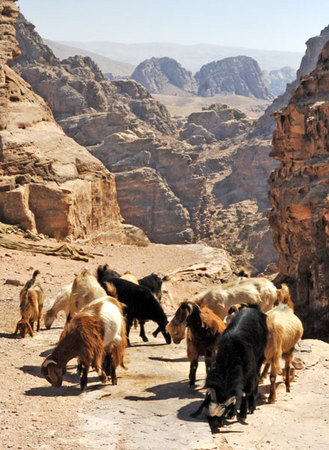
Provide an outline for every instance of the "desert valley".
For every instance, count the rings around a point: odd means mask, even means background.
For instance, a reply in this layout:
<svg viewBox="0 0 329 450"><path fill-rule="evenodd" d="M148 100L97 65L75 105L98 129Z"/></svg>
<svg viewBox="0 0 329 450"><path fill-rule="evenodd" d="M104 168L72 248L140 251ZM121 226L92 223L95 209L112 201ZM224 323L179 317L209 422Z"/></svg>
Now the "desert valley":
<svg viewBox="0 0 329 450"><path fill-rule="evenodd" d="M329 26L307 41L305 55L298 61L299 54L251 51L244 54L225 47L198 46L110 45L74 41L60 42L43 39L34 25L20 12L15 0L0 0L0 258L1 264L0 329L1 379L0 416L0 449L105 449L125 450L148 449L328 449L329 441L327 412L329 404L329 164ZM264 329L252 346L249 321L258 314L257 326ZM264 354L271 372L258 386ZM60 294L63 302L48 324L52 306ZM293 321L276 324L273 311ZM276 365L273 342L280 342L276 351L283 369ZM71 356L59 356L67 341ZM144 286L143 279L148 277L159 286ZM130 328L130 345L126 345L126 327ZM204 401L205 409L197 416L193 415ZM78 282L90 278L93 288ZM175 332L182 329L181 343ZM93 344L92 357L85 356Z"/></svg>

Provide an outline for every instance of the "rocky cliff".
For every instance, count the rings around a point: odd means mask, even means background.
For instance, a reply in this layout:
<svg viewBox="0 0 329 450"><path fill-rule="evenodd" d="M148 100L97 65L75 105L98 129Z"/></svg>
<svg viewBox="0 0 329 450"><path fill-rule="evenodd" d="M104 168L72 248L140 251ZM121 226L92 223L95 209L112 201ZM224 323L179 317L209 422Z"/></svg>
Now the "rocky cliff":
<svg viewBox="0 0 329 450"><path fill-rule="evenodd" d="M120 214L117 202L114 178L103 165L86 150L66 135L54 120L51 111L42 98L35 94L27 83L11 69L4 64L19 54L15 33L15 24L18 12L14 1L1 2L1 25L2 37L0 49L0 75L1 83L0 96L1 120L0 143L0 221L19 225L24 228L60 239L69 238L82 238L87 235L92 236L107 232L109 237L116 235L117 240L124 241L124 229L120 222Z"/></svg>
<svg viewBox="0 0 329 450"><path fill-rule="evenodd" d="M132 74L131 78L142 84L150 93L174 93L173 86L187 92L196 93L197 89L197 84L191 72L183 68L178 62L171 58L166 57L158 58L152 58L144 61L138 65Z"/></svg>
<svg viewBox="0 0 329 450"><path fill-rule="evenodd" d="M287 85L285 92L277 97L269 107L265 111L262 117L256 122L253 134L265 136L271 138L275 127L275 122L271 115L273 113L284 107L288 104L291 94L298 85L301 77L308 74L315 69L319 55L324 45L329 39L329 25L321 31L320 35L310 38L306 43L306 50L301 62L300 66L297 72L295 81Z"/></svg>
<svg viewBox="0 0 329 450"><path fill-rule="evenodd" d="M321 51L316 69L309 75L301 77L300 84L293 93L287 107L274 114L277 126L273 140L273 156L281 163L279 168L275 170L270 180L271 189L270 198L272 206L270 221L274 234L274 242L280 257L279 263L280 281L288 282L293 291L298 313L303 317L305 325L305 336L329 337L329 305L328 301L329 281L328 259L329 255L329 183L328 159L329 145L329 41Z"/></svg>
<svg viewBox="0 0 329 450"><path fill-rule="evenodd" d="M207 234L207 209L203 200L207 195L205 188L205 178L191 156L191 146L175 139L176 127L165 107L154 100L144 87L132 80L120 80L112 83L106 79L91 59L77 56L59 61L42 41L32 26L20 15L17 25L19 43L28 53L17 59L12 66L15 70L19 72L47 102L51 108L57 121L68 135L81 145L85 146L115 174L118 199L122 215L126 222L143 227L151 239L157 242L187 242L195 240L197 236ZM144 192L147 186L147 196L137 195L138 191Z"/></svg>
<svg viewBox="0 0 329 450"><path fill-rule="evenodd" d="M264 99L269 99L271 96L264 84L261 71L259 65L253 58L245 56L238 56L223 59L218 61L212 62L201 67L200 71L196 73L195 77L199 85L198 94L202 96L212 96L221 93L232 93L237 95L248 96Z"/></svg>

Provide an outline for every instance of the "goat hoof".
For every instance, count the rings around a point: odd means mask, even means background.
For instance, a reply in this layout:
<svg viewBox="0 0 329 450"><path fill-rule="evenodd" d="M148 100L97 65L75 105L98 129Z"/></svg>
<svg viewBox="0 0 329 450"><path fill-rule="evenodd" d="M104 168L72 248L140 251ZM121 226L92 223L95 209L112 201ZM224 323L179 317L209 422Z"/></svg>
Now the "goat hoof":
<svg viewBox="0 0 329 450"><path fill-rule="evenodd" d="M148 342L148 338L147 337L143 337L145 338L142 338L143 342Z"/></svg>

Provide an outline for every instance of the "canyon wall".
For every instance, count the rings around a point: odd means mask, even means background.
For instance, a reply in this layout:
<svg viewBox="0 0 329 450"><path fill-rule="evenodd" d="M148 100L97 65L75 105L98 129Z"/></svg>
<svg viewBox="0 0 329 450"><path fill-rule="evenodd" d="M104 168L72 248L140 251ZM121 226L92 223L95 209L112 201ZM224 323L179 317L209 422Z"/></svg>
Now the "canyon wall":
<svg viewBox="0 0 329 450"><path fill-rule="evenodd" d="M114 177L104 166L83 147L67 136L55 121L51 111L43 99L33 92L30 85L5 64L20 53L15 36L15 25L18 13L14 0L1 1L1 18L0 27L2 39L0 45L0 171L1 178L0 187L0 221L12 224L59 239L69 238L73 239L105 233L109 237L114 236L116 240L125 241L125 234L117 201Z"/></svg>
<svg viewBox="0 0 329 450"><path fill-rule="evenodd" d="M198 237L208 235L207 204L204 200L207 196L204 175L193 159L193 149L189 144L178 140L176 126L165 107L156 101L144 87L132 80L120 80L111 82L105 78L97 66L90 58L76 56L60 61L44 43L31 24L20 14L17 24L17 36L23 52L10 66L32 85L33 89L46 100L59 124L63 127L64 131L78 143L88 148L91 154L97 157L116 176L116 186L121 214L126 222L143 228L152 241L164 243L181 243L195 241Z"/></svg>
<svg viewBox="0 0 329 450"><path fill-rule="evenodd" d="M273 155L281 164L273 173L270 179L270 199L272 206L270 221L274 236L274 243L280 257L278 282L285 281L290 285L296 305L296 311L304 321L306 337L314 336L329 339L329 304L328 300L329 284L329 118L329 41L324 46L315 69L311 74L300 77L300 84L293 93L287 107L274 114L277 126L273 140Z"/></svg>

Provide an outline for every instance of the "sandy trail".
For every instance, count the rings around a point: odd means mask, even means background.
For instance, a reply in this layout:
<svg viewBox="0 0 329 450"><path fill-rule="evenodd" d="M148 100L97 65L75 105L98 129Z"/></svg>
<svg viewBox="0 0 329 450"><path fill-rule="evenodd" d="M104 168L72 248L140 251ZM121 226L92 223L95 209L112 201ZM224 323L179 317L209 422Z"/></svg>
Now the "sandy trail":
<svg viewBox="0 0 329 450"><path fill-rule="evenodd" d="M162 336L151 337L156 324L147 323L146 330L150 342L143 344L136 329L131 331L132 347L127 349L125 361L128 370L118 369L118 386L102 385L94 372L90 372L87 391L81 395L75 360L70 362L61 388L53 388L40 375L40 364L58 340L64 321L62 316L50 330L43 329L32 338L23 339L12 335L19 316L18 295L20 287L5 284L6 279L15 279L24 283L37 267L41 272L40 281L44 284L47 296L46 309L52 302L59 288L67 283L84 267L86 263L41 255L0 249L1 274L0 315L0 355L1 363L0 382L1 386L0 407L0 449L115 449L119 450L156 449L303 449L329 449L328 409L329 405L329 345L319 341L306 341L303 345L304 351L297 354L304 362L304 369L298 371L290 393L286 394L280 376L278 380L278 402L269 406L261 394L268 394L268 383L261 387L256 412L247 417L247 425L232 421L216 435L211 435L205 416L195 419L190 418L190 413L198 407L203 397L202 387L205 379L204 361L200 362L197 374L197 389L191 390L188 385L189 364L187 360L185 343L166 345ZM92 270L106 261L119 271L128 269L141 276L154 271L163 272L207 259L210 253L197 246L154 246L142 249L132 246L113 246L93 247L93 251L104 254L87 263Z"/></svg>

